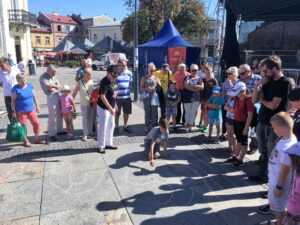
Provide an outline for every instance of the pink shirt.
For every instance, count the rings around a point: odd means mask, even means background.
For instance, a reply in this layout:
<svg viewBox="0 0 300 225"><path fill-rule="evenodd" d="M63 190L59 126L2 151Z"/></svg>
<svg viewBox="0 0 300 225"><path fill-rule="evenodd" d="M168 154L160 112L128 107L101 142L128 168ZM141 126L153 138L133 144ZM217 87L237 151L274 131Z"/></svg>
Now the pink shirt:
<svg viewBox="0 0 300 225"><path fill-rule="evenodd" d="M184 74L185 75L181 75L179 71L177 72L173 75L173 78L176 82L176 88L179 90L183 90L184 86L184 80L189 74L186 70Z"/></svg>
<svg viewBox="0 0 300 225"><path fill-rule="evenodd" d="M73 101L72 95L71 97L70 95L66 96L62 95L58 98L60 98L61 110L62 113L68 113L72 111L72 104L71 104Z"/></svg>
<svg viewBox="0 0 300 225"><path fill-rule="evenodd" d="M300 216L300 177L298 176L297 176L294 178L293 185L289 199L287 201L287 209L291 214Z"/></svg>

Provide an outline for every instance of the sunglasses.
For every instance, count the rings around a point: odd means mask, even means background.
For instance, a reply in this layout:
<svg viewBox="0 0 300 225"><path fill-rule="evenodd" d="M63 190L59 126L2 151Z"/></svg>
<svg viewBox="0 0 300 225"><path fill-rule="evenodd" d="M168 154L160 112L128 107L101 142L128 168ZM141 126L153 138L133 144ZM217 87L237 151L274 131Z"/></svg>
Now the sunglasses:
<svg viewBox="0 0 300 225"><path fill-rule="evenodd" d="M191 70L191 72L197 72L199 70Z"/></svg>
<svg viewBox="0 0 300 225"><path fill-rule="evenodd" d="M244 72L239 72L239 75L243 75L247 73L246 71Z"/></svg>
<svg viewBox="0 0 300 225"><path fill-rule="evenodd" d="M232 75L234 73L227 73L227 75Z"/></svg>

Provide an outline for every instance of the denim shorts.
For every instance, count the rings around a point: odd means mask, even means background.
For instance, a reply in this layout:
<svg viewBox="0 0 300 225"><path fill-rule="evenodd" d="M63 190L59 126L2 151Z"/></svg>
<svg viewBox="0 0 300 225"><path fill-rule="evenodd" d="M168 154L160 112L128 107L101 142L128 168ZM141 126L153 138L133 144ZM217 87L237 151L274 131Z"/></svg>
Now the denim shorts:
<svg viewBox="0 0 300 225"><path fill-rule="evenodd" d="M166 109L166 116L168 117L173 116L177 116L177 106L167 106Z"/></svg>
<svg viewBox="0 0 300 225"><path fill-rule="evenodd" d="M226 117L226 120L225 120L228 125L232 125L233 127L233 122L234 120L230 118Z"/></svg>
<svg viewBox="0 0 300 225"><path fill-rule="evenodd" d="M209 125L214 125L215 123L216 126L220 126L221 122L222 124L222 119L220 118L208 118L208 121Z"/></svg>
<svg viewBox="0 0 300 225"><path fill-rule="evenodd" d="M280 197L276 197L273 192L273 190L276 188L272 186L269 187L268 195L268 199L270 207L273 211L278 212L283 212L285 211L286 203L289 193L289 188L284 188L282 191L282 195Z"/></svg>

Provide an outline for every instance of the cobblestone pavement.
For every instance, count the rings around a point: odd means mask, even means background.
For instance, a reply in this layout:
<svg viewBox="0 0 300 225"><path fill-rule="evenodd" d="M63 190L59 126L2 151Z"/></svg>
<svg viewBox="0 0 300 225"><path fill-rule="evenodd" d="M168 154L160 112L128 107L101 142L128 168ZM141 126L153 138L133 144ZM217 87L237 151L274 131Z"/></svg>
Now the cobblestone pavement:
<svg viewBox="0 0 300 225"><path fill-rule="evenodd" d="M72 141L65 141L63 137L59 137L59 142L25 148L18 143L9 143L5 141L6 117L0 118L0 225L35 225L39 224L46 225L93 225L97 224L136 225L155 225L159 224L170 225L178 224L183 225L246 225L263 224L273 217L256 214L257 207L267 202L259 196L268 188L264 185L253 183L246 178L246 173L254 173L256 168L253 161L257 159L258 155L247 156L244 167L237 169L223 163L224 159L229 156L225 141L218 145L207 143L205 135L197 131L189 133L180 132L176 133L171 133L169 143L169 158L156 160L154 169L150 167L149 162L144 160L143 149L143 111L141 103L133 103L133 114L130 118L130 123L134 133L129 135L124 133L121 118L120 135L114 137L114 143L120 147L115 151L108 151L104 156L95 152L96 142L93 138L84 143L80 139L82 134L80 114L75 121L76 139ZM41 112L39 116L43 132L46 132L47 112L44 96L39 89L38 76L33 76L28 78L35 88L41 106ZM74 87L74 69L59 68L58 76L62 83ZM106 73L97 71L92 75L95 81ZM29 124L28 134L32 137L32 132ZM43 71L38 67L38 75ZM4 105L0 97L0 107Z"/></svg>

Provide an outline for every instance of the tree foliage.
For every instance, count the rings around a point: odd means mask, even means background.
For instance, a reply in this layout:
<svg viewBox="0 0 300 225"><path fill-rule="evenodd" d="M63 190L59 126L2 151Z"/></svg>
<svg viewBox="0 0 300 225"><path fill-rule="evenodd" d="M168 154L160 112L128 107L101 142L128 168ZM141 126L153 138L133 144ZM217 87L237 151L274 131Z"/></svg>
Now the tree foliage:
<svg viewBox="0 0 300 225"><path fill-rule="evenodd" d="M139 4L137 12L139 35L139 43L145 43L154 36L160 29L166 20L170 18L181 34L181 35L195 39L199 39L201 36L206 34L209 28L209 21L205 14L204 6L203 2L196 0L139 0ZM121 23L122 27L123 39L128 43L132 42L134 37L134 0L125 0L125 4L131 12Z"/></svg>

